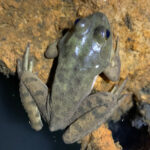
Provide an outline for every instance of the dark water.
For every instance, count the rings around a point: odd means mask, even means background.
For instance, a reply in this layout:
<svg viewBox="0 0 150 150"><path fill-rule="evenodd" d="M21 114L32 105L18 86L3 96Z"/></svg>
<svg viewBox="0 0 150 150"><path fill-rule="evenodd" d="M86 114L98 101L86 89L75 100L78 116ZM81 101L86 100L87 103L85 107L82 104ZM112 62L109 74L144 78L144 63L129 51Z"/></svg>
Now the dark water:
<svg viewBox="0 0 150 150"><path fill-rule="evenodd" d="M28 118L21 104L18 89L18 84L19 82L16 76L12 76L9 78L7 78L0 74L0 150L57 150L61 149L62 150L78 150L80 149L80 145L76 144L68 145L64 144L61 137L63 132L55 132L53 133L49 132L47 125L44 125L44 127L41 131L37 132L33 130L30 126L28 122Z"/></svg>
<svg viewBox="0 0 150 150"><path fill-rule="evenodd" d="M109 127L112 131L113 138L115 142L119 141L120 145L122 146L123 150L150 150L149 148L150 136L147 131L147 126L144 126L139 129L137 129L131 125L131 121L134 117L136 114L136 109L134 106L128 113L121 118L121 120L115 123L111 122L109 123Z"/></svg>

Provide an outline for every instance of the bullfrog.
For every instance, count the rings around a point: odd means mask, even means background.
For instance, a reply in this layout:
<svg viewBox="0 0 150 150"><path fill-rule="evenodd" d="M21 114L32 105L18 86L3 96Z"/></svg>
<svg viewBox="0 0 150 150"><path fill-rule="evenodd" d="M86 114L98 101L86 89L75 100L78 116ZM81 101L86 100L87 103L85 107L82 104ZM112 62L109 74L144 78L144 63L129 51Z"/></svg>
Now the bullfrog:
<svg viewBox="0 0 150 150"><path fill-rule="evenodd" d="M30 121L31 127L37 131L41 129L43 125L42 122L41 117L48 123L50 131L55 131L66 128L66 131L63 136L64 142L68 144L73 143L79 140L83 137L97 128L103 123L107 121L112 114L117 108L120 102L123 101L126 96L121 94L122 91L126 83L126 79L120 86L116 85L110 92L98 92L91 95L91 92L97 76L102 73L109 79L113 81L118 81L120 74L120 65L121 67L118 45L114 51L112 48L112 34L109 22L107 18L103 13L98 12L83 18L77 20L72 28L60 39L50 45L45 54L49 58L53 58L57 57L58 62L52 86L52 89L49 90L47 86L38 78L36 74L32 72L33 68L33 60L29 58L29 44L27 47L22 60L17 60L17 70L20 81L20 93L21 101L28 115Z"/></svg>

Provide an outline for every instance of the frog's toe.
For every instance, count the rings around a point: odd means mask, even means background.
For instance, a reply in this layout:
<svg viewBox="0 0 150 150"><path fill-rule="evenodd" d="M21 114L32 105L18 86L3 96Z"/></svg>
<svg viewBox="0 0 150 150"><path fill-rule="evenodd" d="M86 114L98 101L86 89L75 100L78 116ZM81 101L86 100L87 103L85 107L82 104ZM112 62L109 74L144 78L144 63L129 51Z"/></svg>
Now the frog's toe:
<svg viewBox="0 0 150 150"><path fill-rule="evenodd" d="M21 76L22 70L22 62L19 58L17 61L17 71L19 78Z"/></svg>
<svg viewBox="0 0 150 150"><path fill-rule="evenodd" d="M32 72L33 68L33 59L31 59L30 61L29 59L28 71Z"/></svg>
<svg viewBox="0 0 150 150"><path fill-rule="evenodd" d="M29 58L30 44L28 42L25 53L24 54L23 61L22 66L23 64L22 68L23 66L23 70L26 71L28 70Z"/></svg>
<svg viewBox="0 0 150 150"><path fill-rule="evenodd" d="M28 42L26 49L22 60L18 59L17 62L17 72L20 78L22 74L22 73L26 71L28 71L32 72L33 66L33 61L34 60L30 59L29 58L30 45Z"/></svg>
<svg viewBox="0 0 150 150"><path fill-rule="evenodd" d="M128 78L126 78L120 86L116 85L112 90L111 92L115 97L119 98L121 94L121 93L125 86L127 82Z"/></svg>

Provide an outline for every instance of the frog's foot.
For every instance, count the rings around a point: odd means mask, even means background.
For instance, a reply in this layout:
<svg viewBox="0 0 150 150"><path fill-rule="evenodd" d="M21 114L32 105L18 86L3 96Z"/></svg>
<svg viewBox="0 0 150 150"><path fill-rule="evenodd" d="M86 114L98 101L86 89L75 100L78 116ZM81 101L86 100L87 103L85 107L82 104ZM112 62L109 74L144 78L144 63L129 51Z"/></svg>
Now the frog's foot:
<svg viewBox="0 0 150 150"><path fill-rule="evenodd" d="M67 130L63 136L63 139L65 143L73 143L79 140L96 129L103 123L104 123L111 117L114 112L120 105L127 95L120 95L127 81L127 78L119 87L115 86L111 92L101 92L91 95L84 100L81 104L77 111L74 115L71 121L74 123L70 125Z"/></svg>
<svg viewBox="0 0 150 150"><path fill-rule="evenodd" d="M33 129L37 130L37 131L41 129L43 125L42 122L40 112L43 116L45 120L46 119L47 121L48 111L47 109L46 109L48 105L47 104L48 90L47 88L37 76L32 73L33 64L33 60L29 60L29 44L28 44L24 55L22 60L18 60L17 65L17 69L18 75L20 79L20 93L21 101L27 113L30 120L30 123Z"/></svg>
<svg viewBox="0 0 150 150"><path fill-rule="evenodd" d="M117 38L116 43L116 48L115 52L113 51L110 62L109 66L104 70L104 73L110 80L115 81L119 80L120 74L120 68L121 66L119 52L119 48L118 44L119 42L119 38Z"/></svg>
<svg viewBox="0 0 150 150"><path fill-rule="evenodd" d="M17 65L17 72L20 79L21 77L22 74L24 74L22 73L27 71L32 72L33 64L33 60L29 60L29 54L30 46L28 42L26 49L24 56L23 55L23 60L22 61L19 59L18 58Z"/></svg>

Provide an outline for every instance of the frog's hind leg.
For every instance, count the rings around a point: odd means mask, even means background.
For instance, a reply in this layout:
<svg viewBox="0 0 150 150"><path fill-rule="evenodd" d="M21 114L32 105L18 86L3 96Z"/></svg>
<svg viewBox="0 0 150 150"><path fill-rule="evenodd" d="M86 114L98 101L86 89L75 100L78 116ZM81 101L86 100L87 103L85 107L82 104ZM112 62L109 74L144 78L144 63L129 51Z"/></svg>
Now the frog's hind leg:
<svg viewBox="0 0 150 150"><path fill-rule="evenodd" d="M117 36L116 44L116 48L115 53L113 50L112 53L110 63L109 65L103 72L106 76L107 77L112 81L116 81L119 80L120 75L120 71L121 65L119 53L119 44L118 46L119 42L119 38Z"/></svg>
<svg viewBox="0 0 150 150"><path fill-rule="evenodd" d="M29 44L28 44L23 58L21 62L21 60L18 60L17 65L17 69L18 75L20 79L20 93L21 101L28 115L30 122L31 125L33 129L37 130L37 131L41 129L43 125L42 122L40 113L43 117L47 122L50 119L47 117L51 116L48 114L50 111L48 105L49 107L48 100L48 89L44 83L34 74L32 72L33 64L33 60L29 60Z"/></svg>
<svg viewBox="0 0 150 150"><path fill-rule="evenodd" d="M112 115L115 110L119 107L120 103L124 100L127 95L121 95L121 93L126 83L127 79L118 87L116 85L113 90L110 92L101 92L91 95L84 100L80 106L77 111L74 115L72 119L72 121L74 121L68 128L63 137L65 143L73 143L79 140L100 126L101 124L106 122Z"/></svg>

